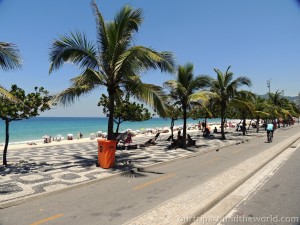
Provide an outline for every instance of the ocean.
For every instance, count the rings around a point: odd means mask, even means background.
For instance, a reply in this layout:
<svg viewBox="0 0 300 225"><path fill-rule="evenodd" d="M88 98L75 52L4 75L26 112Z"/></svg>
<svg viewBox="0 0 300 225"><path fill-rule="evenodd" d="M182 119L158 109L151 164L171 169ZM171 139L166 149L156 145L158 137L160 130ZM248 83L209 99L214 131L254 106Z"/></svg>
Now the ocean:
<svg viewBox="0 0 300 225"><path fill-rule="evenodd" d="M95 133L98 131L107 132L107 125L108 119L105 117L33 117L35 118L26 119L19 121L12 121L10 124L10 143L16 143L30 141L37 141L42 140L44 135L50 135L53 137L60 134L66 138L68 134L73 134L76 139L79 132L83 133L83 137L90 137L90 133ZM139 130L150 128L157 128L170 127L170 119L154 118L146 121L140 122L123 122L120 126L119 131L125 131L126 129ZM0 144L3 144L5 141L5 123L1 119L0 126ZM188 124L198 124L198 122L204 120L202 119L196 120L188 119ZM214 123L220 121L220 119L208 119L208 122ZM177 120L174 125L183 125L183 120ZM117 128L115 123L114 130Z"/></svg>

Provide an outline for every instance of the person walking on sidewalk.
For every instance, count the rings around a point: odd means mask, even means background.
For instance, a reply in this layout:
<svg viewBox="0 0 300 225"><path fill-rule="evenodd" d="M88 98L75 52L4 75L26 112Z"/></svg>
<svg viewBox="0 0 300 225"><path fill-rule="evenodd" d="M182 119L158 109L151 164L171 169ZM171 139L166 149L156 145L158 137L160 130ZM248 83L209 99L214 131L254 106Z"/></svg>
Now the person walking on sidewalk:
<svg viewBox="0 0 300 225"><path fill-rule="evenodd" d="M271 122L270 121L267 125L267 140L268 142L272 142L274 130L274 124Z"/></svg>

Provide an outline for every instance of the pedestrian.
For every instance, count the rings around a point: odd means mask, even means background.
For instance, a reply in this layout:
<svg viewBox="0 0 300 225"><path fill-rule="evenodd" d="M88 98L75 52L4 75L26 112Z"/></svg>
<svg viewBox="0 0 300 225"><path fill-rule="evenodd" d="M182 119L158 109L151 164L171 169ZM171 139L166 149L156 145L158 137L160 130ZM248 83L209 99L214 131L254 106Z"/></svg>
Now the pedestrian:
<svg viewBox="0 0 300 225"><path fill-rule="evenodd" d="M201 130L202 126L201 128L201 122L199 120L198 125L198 130Z"/></svg>
<svg viewBox="0 0 300 225"><path fill-rule="evenodd" d="M202 129L204 130L206 126L206 125L203 119L202 124Z"/></svg>

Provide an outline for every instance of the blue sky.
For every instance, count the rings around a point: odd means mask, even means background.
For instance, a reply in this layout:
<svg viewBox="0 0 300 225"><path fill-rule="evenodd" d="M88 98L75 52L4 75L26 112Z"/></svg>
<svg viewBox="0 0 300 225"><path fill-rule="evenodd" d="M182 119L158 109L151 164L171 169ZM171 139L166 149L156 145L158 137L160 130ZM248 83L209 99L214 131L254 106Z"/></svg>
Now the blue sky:
<svg viewBox="0 0 300 225"><path fill-rule="evenodd" d="M149 1L133 0L97 0L98 7L104 16L105 20L112 20L119 9L127 3L135 8L142 8L144 13L144 21L138 33L135 37L135 43L154 48L159 51L169 51L173 52L179 65L189 62L194 64L195 74L206 74L216 78L214 67L224 72L229 65L235 76L246 76L250 78L253 84L251 88L244 88L258 94L268 93L267 80L271 80L271 91L284 90L285 95L294 96L299 93L300 73L300 8L296 0L176 0L153 0ZM91 41L96 39L96 27L89 0L0 0L0 22L1 32L0 41L15 43L19 47L23 60L23 68L18 71L5 72L0 70L0 83L8 89L12 84L16 84L28 91L32 91L35 86L43 86L52 93L56 93L68 87L70 78L79 74L74 65L66 65L60 70L49 75L49 49L53 40L61 35L77 30L84 32ZM99 97L105 89L101 88L82 98L73 105L66 108L52 109L41 116L97 116L102 115L102 111L97 105ZM142 75L142 81L162 85L164 81L174 78L169 74L162 74L157 71L150 71Z"/></svg>

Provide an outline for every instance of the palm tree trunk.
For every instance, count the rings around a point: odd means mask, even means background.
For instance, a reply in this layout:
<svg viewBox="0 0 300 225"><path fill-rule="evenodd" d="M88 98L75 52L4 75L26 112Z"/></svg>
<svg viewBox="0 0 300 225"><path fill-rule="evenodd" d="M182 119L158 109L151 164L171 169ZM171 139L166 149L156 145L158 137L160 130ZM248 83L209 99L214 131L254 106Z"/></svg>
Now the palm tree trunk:
<svg viewBox="0 0 300 225"><path fill-rule="evenodd" d="M5 133L6 137L5 140L5 144L3 154L3 165L5 165L6 167L7 163L7 154L9 139L9 122L10 122L7 118L5 121Z"/></svg>
<svg viewBox="0 0 300 225"><path fill-rule="evenodd" d="M225 140L226 139L224 129L225 120L225 116L226 104L224 103L222 103L221 108L221 130L222 140Z"/></svg>
<svg viewBox="0 0 300 225"><path fill-rule="evenodd" d="M243 127L242 128L243 136L245 136L246 132L246 118L247 117L243 116Z"/></svg>
<svg viewBox="0 0 300 225"><path fill-rule="evenodd" d="M174 125L174 121L175 121L172 117L171 120L171 139L173 143L174 138L172 137L174 137L173 133L174 133L173 129Z"/></svg>
<svg viewBox="0 0 300 225"><path fill-rule="evenodd" d="M187 108L184 104L183 109L183 140L182 138L183 142L183 148L186 148L186 134L187 126L186 128L187 113Z"/></svg>
<svg viewBox="0 0 300 225"><path fill-rule="evenodd" d="M264 126L265 132L267 130L267 126L268 122L267 124L267 119L264 120L265 128Z"/></svg>
<svg viewBox="0 0 300 225"><path fill-rule="evenodd" d="M108 88L109 105L109 109L108 126L108 133L107 138L108 140L112 140L115 139L114 134L113 136L114 119L114 110L115 94L115 90L113 90L110 88Z"/></svg>
<svg viewBox="0 0 300 225"><path fill-rule="evenodd" d="M259 131L259 125L260 117L259 116L255 119L257 119L256 124L257 127L256 128L257 134Z"/></svg>

